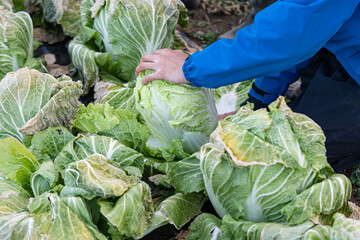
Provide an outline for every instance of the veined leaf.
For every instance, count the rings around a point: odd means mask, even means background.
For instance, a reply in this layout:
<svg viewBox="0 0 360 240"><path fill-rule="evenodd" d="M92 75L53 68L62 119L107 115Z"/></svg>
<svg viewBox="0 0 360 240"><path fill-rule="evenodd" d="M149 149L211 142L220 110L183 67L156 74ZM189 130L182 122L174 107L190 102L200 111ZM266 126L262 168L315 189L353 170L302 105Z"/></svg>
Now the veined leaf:
<svg viewBox="0 0 360 240"><path fill-rule="evenodd" d="M66 128L62 127L58 127L54 128L49 128L46 130L37 133L32 137L31 142L29 149L34 155L40 163L48 161L54 161L58 155L67 144L75 138Z"/></svg>
<svg viewBox="0 0 360 240"><path fill-rule="evenodd" d="M44 61L41 59L33 59L34 47L36 43L33 39L33 27L32 20L29 14L25 12L12 13L10 9L6 9L0 5L0 79L2 79L7 73L15 71L22 67L30 66L34 69L44 72L47 72Z"/></svg>
<svg viewBox="0 0 360 240"><path fill-rule="evenodd" d="M347 218L342 214L338 213L336 213L333 218L334 218L334 222L332 228L331 227L330 238L328 239L333 240L338 239L347 240L358 239L360 236L360 221L355 219Z"/></svg>
<svg viewBox="0 0 360 240"><path fill-rule="evenodd" d="M65 171L65 185L69 185L71 187L75 187L82 188L91 193L97 196L104 198L114 197L118 197L125 193L127 190L139 182L139 179L135 176L128 176L124 171L109 164L104 156L98 154L94 154L89 157L82 160L70 163L68 167ZM71 174L71 177L66 176Z"/></svg>
<svg viewBox="0 0 360 240"><path fill-rule="evenodd" d="M230 215L227 215L223 218L221 227L223 236L227 239L252 240L262 239L275 240L290 240L288 239L297 240L301 240L305 232L315 225L310 221L305 222L301 224L294 226L289 226L281 224L276 223L266 222L257 223L245 221L240 219L235 221Z"/></svg>
<svg viewBox="0 0 360 240"><path fill-rule="evenodd" d="M193 192L199 192L205 189L203 177L200 167L200 161L197 157L197 152L190 157L177 162L173 164L167 174L167 179L171 185L175 187L175 189L185 194Z"/></svg>
<svg viewBox="0 0 360 240"><path fill-rule="evenodd" d="M64 177L65 170L70 163L78 161L89 157L94 154L100 154L104 156L108 159L110 164L114 166L122 169L129 174L139 176L141 176L143 171L144 162L142 154L139 153L132 149L125 146L115 139L103 136L91 136L83 137L79 136L79 137L70 142L67 146L66 145L55 160L55 163L59 170Z"/></svg>
<svg viewBox="0 0 360 240"><path fill-rule="evenodd" d="M309 188L305 190L301 193L290 203L282 209L282 213L287 216L287 222L292 225L302 223L307 219L315 216L321 214L332 214L347 204L347 202L350 198L351 190L351 185L350 181L346 176L339 174L335 174L328 179L313 185Z"/></svg>
<svg viewBox="0 0 360 240"><path fill-rule="evenodd" d="M124 194L119 198L115 204L112 202L104 200L100 200L101 212L107 219L110 223L114 225L122 236L127 237L134 237L138 238L142 237L147 226L150 216L150 214L154 211L151 199L150 189L147 184L141 182L131 188Z"/></svg>
<svg viewBox="0 0 360 240"><path fill-rule="evenodd" d="M30 192L31 188L30 183L30 178L33 173L38 169L40 165L36 159L29 150L18 141L13 138L8 138L0 140L0 171L4 173L7 177L17 183L24 188Z"/></svg>
<svg viewBox="0 0 360 240"><path fill-rule="evenodd" d="M39 72L35 70L30 70L24 67L16 72L7 74L5 78L0 83L0 139L8 137L13 137L22 142L24 139L24 133L29 134L33 134L38 131L44 130L49 127L55 127L62 126L69 127L78 110L80 103L78 100L81 94L81 84L73 81L69 78L60 78L59 81L50 75Z"/></svg>
<svg viewBox="0 0 360 240"><path fill-rule="evenodd" d="M198 240L196 239L211 240L215 239L217 240L221 240L223 239L221 229L221 219L218 218L211 214L205 213L203 213L197 217L189 227L190 232L188 236L185 238L188 240Z"/></svg>

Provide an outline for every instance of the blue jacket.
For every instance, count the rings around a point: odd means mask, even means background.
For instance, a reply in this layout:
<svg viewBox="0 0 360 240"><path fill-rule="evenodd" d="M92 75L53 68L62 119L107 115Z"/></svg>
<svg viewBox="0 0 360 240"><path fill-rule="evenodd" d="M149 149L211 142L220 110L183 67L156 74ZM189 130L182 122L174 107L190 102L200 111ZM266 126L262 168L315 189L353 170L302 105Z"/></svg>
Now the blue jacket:
<svg viewBox="0 0 360 240"><path fill-rule="evenodd" d="M186 79L193 85L199 87L215 88L233 83L255 78L255 84L262 90L269 93L264 100L260 96L254 96L265 103L269 103L275 100L279 95L284 93L290 84L298 79L300 71L307 66L313 56L323 47L335 54L340 63L360 86L360 0L279 0L255 15L254 23L238 31L234 40L225 39L217 41L203 50L195 53L184 62L183 71ZM252 90L250 94L256 94Z"/></svg>

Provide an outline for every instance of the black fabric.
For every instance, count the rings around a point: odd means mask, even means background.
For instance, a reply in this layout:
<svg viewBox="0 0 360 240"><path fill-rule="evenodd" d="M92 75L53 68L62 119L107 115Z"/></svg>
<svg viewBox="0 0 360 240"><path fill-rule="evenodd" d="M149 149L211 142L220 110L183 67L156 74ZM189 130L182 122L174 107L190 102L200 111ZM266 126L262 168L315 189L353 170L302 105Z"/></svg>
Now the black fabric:
<svg viewBox="0 0 360 240"><path fill-rule="evenodd" d="M323 48L314 58L313 63L308 66L301 74L301 82L302 94L289 105L294 112L302 113L308 116L321 126L326 136L326 145L328 162L331 164L335 171L339 171L356 165L360 163L360 87L349 75L341 65L333 54Z"/></svg>
<svg viewBox="0 0 360 240"><path fill-rule="evenodd" d="M254 92L263 97L267 94L270 94L267 92L262 90L255 85L255 81L252 85L252 88Z"/></svg>
<svg viewBox="0 0 360 240"><path fill-rule="evenodd" d="M249 92L248 94L248 98L245 102L240 105L240 106L244 106L245 105L249 102L254 104L254 110L256 110L262 108L267 108L268 106L268 104L266 104L252 96ZM254 84L253 85L254 87Z"/></svg>

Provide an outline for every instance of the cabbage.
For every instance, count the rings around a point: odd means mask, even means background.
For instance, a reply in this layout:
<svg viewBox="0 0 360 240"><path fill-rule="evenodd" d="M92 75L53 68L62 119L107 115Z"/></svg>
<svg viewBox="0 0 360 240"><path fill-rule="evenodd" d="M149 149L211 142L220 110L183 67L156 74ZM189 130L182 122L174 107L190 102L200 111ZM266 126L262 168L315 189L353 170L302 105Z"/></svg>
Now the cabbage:
<svg viewBox="0 0 360 240"><path fill-rule="evenodd" d="M80 82L75 82L66 76L56 79L49 74L41 73L35 70L31 70L24 68L14 72L9 73L0 81L0 139L5 138L10 136L22 142L24 141L25 134L33 134L51 127L57 127L59 126L70 127L80 105L79 98L82 93Z"/></svg>
<svg viewBox="0 0 360 240"><path fill-rule="evenodd" d="M201 150L200 157L200 167L203 175L206 191L215 209L220 217L229 214L235 219L241 219L254 222L266 222L287 223L293 225L302 223L308 219L321 214L330 215L344 207L350 197L351 187L350 181L344 175L335 175L326 160L324 143L325 139L320 127L305 115L293 113L285 103L284 98L280 98L269 106L269 113L264 108L253 112L251 104L242 107L237 114L220 121L218 127L212 134L210 143L204 145Z"/></svg>
<svg viewBox="0 0 360 240"><path fill-rule="evenodd" d="M58 183L58 173L53 162L45 162L41 166L33 155L20 142L13 138L7 138L0 140L1 157L0 155L0 169L7 177L0 177L0 239L42 239L47 238L52 239L56 238L63 239L68 236L71 239L106 239L97 229L91 220L91 216L85 204L81 198L77 197L61 197L56 193L51 193L48 191Z"/></svg>
<svg viewBox="0 0 360 240"><path fill-rule="evenodd" d="M183 158L199 150L201 146L209 141L209 136L216 126L218 119L217 113L212 92L208 89L198 88L188 85L179 85L161 80L155 80L145 86L141 85L143 77L152 72L148 70L141 73L138 78L135 90L136 108L144 120L152 135L150 137L147 143L150 153L155 155L159 154L168 160L176 158Z"/></svg>
<svg viewBox="0 0 360 240"><path fill-rule="evenodd" d="M254 81L255 80L247 80L249 81L245 81L229 85L223 86L213 90L217 109L219 115L222 114L226 113L233 112L239 109L242 104L248 99L248 94L251 88Z"/></svg>
<svg viewBox="0 0 360 240"><path fill-rule="evenodd" d="M36 69L42 72L47 72L45 65L45 61L42 59L33 58L34 52L40 43L33 39L33 25L32 20L29 14L25 12L20 12L14 13L5 9L4 7L0 5L0 79L4 77L9 72L17 71L19 68L28 67L32 69Z"/></svg>
<svg viewBox="0 0 360 240"><path fill-rule="evenodd" d="M80 77L84 84L84 93L86 94L90 88L94 86L99 80L110 81L114 83L121 84L135 79L135 69L144 53L151 53L158 49L166 48L170 48L172 44L176 25L186 26L187 22L187 12L185 7L180 0L162 0L158 1L144 0L99 0L95 1L91 0L84 0L81 5L81 16L82 32L80 37L70 42L69 47L69 53L73 64L78 71Z"/></svg>
<svg viewBox="0 0 360 240"><path fill-rule="evenodd" d="M104 104L107 103L116 109L125 109L134 112L136 111L135 105L135 101L134 88L127 86L131 84L124 84L118 85L107 82L102 82L102 81L95 84L94 90L95 92L94 96L96 100L95 103L100 103Z"/></svg>

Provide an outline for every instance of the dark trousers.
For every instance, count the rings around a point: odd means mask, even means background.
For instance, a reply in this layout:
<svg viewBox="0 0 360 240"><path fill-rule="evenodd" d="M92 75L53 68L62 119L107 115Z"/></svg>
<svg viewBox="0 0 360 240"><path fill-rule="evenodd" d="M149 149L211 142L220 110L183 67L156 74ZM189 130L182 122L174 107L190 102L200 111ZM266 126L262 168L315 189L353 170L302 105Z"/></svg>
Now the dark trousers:
<svg viewBox="0 0 360 240"><path fill-rule="evenodd" d="M302 94L298 97L289 105L294 112L302 113L308 116L321 126L326 137L326 146L328 162L331 164L335 171L339 171L356 165L360 163L360 87L349 75L341 65L333 54L325 49L322 49L314 58L313 63L303 70L301 76L301 86Z"/></svg>

